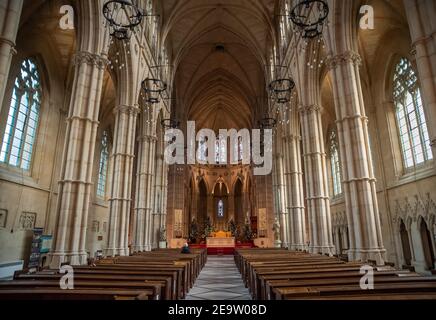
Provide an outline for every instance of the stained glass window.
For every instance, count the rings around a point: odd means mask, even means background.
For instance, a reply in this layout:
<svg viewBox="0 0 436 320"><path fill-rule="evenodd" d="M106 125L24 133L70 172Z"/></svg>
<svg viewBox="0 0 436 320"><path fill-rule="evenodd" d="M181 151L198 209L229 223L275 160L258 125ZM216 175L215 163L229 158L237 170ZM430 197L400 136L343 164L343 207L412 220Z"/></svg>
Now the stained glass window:
<svg viewBox="0 0 436 320"><path fill-rule="evenodd" d="M218 203L218 217L224 217L224 204L223 200L219 200Z"/></svg>
<svg viewBox="0 0 436 320"><path fill-rule="evenodd" d="M18 167L25 170L29 170L30 168L39 119L39 115L41 104L42 92L40 78L37 66L32 59L27 59L22 62L20 73L16 78L11 100L6 127L3 139L0 155L0 162L6 163L12 166Z"/></svg>

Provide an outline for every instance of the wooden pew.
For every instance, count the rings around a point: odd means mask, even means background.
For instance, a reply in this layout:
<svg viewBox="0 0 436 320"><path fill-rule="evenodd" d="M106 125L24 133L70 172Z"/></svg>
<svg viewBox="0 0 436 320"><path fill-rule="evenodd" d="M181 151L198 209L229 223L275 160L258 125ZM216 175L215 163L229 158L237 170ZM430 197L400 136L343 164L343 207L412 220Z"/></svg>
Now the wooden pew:
<svg viewBox="0 0 436 320"><path fill-rule="evenodd" d="M333 299L340 300L379 300L396 299L400 300L411 299L436 299L436 276L421 276L413 272L396 270L391 266L380 267L374 266L374 290L361 290L360 281L363 275L359 272L364 263L356 262L348 263L336 257L330 257L299 252L292 252L280 249L237 250L235 256L235 262L246 284L255 299L308 299L313 300L324 299L329 300Z"/></svg>
<svg viewBox="0 0 436 320"><path fill-rule="evenodd" d="M177 250L168 249L143 253L128 257L105 258L90 266L74 266L74 290L61 290L60 281L63 275L57 270L46 269L36 273L16 272L14 281L0 282L0 299L25 299L38 300L42 299L105 300L131 299L176 300L185 297L207 260L206 249L193 250L192 254L182 254Z"/></svg>

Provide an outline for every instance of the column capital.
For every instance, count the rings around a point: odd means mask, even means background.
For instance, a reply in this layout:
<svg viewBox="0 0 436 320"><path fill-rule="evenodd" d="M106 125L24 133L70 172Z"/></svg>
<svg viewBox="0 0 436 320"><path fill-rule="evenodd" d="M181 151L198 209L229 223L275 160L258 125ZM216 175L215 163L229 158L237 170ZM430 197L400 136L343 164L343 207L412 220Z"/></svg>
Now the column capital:
<svg viewBox="0 0 436 320"><path fill-rule="evenodd" d="M115 114L118 113L123 113L131 115L135 115L139 114L140 110L140 109L137 104L132 106L126 105L118 105L120 106L116 106L113 111Z"/></svg>
<svg viewBox="0 0 436 320"><path fill-rule="evenodd" d="M287 134L283 136L283 138L285 142L300 141L302 137L299 135L291 134Z"/></svg>
<svg viewBox="0 0 436 320"><path fill-rule="evenodd" d="M320 105L313 104L312 105L308 105L304 106L305 105L300 105L298 109L298 112L302 114L307 114L313 112L320 112L322 111L322 107L318 106Z"/></svg>
<svg viewBox="0 0 436 320"><path fill-rule="evenodd" d="M328 69L335 69L337 66L346 64L347 63L352 63L357 66L360 66L362 63L362 59L359 53L351 50L340 54L329 56L326 61L326 65L328 66Z"/></svg>
<svg viewBox="0 0 436 320"><path fill-rule="evenodd" d="M139 141L145 141L153 143L153 142L157 142L157 140L158 140L156 136L148 135L143 135L139 137Z"/></svg>
<svg viewBox="0 0 436 320"><path fill-rule="evenodd" d="M104 57L97 54L93 54L89 52L83 51L78 51L74 56L74 65L78 65L86 63L86 64L94 66L102 70L105 69L109 61L108 59Z"/></svg>

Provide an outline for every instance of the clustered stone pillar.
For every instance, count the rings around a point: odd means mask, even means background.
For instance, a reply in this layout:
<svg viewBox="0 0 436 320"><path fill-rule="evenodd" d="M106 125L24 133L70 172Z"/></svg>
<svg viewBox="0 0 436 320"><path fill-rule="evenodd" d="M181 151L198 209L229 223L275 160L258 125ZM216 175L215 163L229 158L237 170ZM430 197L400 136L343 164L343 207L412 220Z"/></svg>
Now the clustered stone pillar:
<svg viewBox="0 0 436 320"><path fill-rule="evenodd" d="M371 153L369 149L368 124L368 118L366 118L359 72L359 68L361 61L360 57L356 52L348 51L332 57L328 61L329 66L332 70L333 88L336 112L338 137L339 139L344 193L350 238L349 259L365 261L369 259L374 260L381 265L384 261L384 252L377 199L376 182L374 175Z"/></svg>
<svg viewBox="0 0 436 320"><path fill-rule="evenodd" d="M300 148L301 137L298 135L289 133L286 137L285 142L285 148L287 156L285 160L287 162L288 170L286 177L287 193L288 198L287 203L288 204L287 209L289 213L289 223L290 240L289 250L303 250L306 248L305 239L305 225L303 182L303 176L301 162L301 146ZM289 127L290 132L294 132L299 130L298 121L294 121L296 126Z"/></svg>
<svg viewBox="0 0 436 320"><path fill-rule="evenodd" d="M0 3L0 110L1 112L2 103L4 96L10 68L13 55L16 53L15 48L15 43L19 25L23 4L23 0L1 0Z"/></svg>
<svg viewBox="0 0 436 320"><path fill-rule="evenodd" d="M114 109L115 117L115 129L112 158L112 181L110 191L110 196L108 244L106 251L106 256L113 256L120 255L122 256L129 255L129 236L130 216L132 189L132 177L135 143L135 133L137 117L139 110L138 106L120 105Z"/></svg>
<svg viewBox="0 0 436 320"><path fill-rule="evenodd" d="M162 228L163 228L161 221L162 209L162 195L163 175L163 171L164 165L163 167L164 158L162 154L158 153L156 156L156 172L154 190L153 194L154 194L154 201L153 224L153 228L152 247L154 248L158 247L157 241L159 240L158 237ZM161 141L158 142L161 144Z"/></svg>
<svg viewBox="0 0 436 320"><path fill-rule="evenodd" d="M51 267L58 268L61 263L69 261L73 265L87 264L86 239L86 233L91 192L93 188L92 177L100 101L101 97L104 71L108 62L105 57L87 52L78 52L75 56L75 74L67 123L66 139L62 165L57 208L57 219L53 250L51 254Z"/></svg>
<svg viewBox="0 0 436 320"><path fill-rule="evenodd" d="M142 131L139 140L137 180L136 193L134 232L134 240L133 251L137 252L144 251L150 251L152 248L152 208L152 204L155 164L155 154L157 138L155 132L153 124L141 118Z"/></svg>
<svg viewBox="0 0 436 320"><path fill-rule="evenodd" d="M287 189L285 183L285 176L287 173L287 169L284 164L284 154L277 151L276 158L276 169L277 173L276 176L276 180L277 188L275 192L277 192L279 197L279 201L277 209L279 214L280 220L281 229L283 233L281 236L282 241L283 241L282 245L285 249L289 247L289 222L288 220L289 216L286 210L287 205ZM279 142L280 147L283 146L282 137L279 137Z"/></svg>
<svg viewBox="0 0 436 320"><path fill-rule="evenodd" d="M308 104L301 106L299 110L302 128L303 143L306 178L307 202L309 221L311 229L309 251L315 253L332 254L333 246L329 196L328 195L327 169L321 118L321 108L316 104Z"/></svg>
<svg viewBox="0 0 436 320"><path fill-rule="evenodd" d="M418 74L422 95L424 110L426 117L427 123L434 159L436 161L436 79L436 40L434 27L434 23L431 22L434 17L436 8L433 0L404 0L412 41L412 45L416 54L416 62L418 70Z"/></svg>

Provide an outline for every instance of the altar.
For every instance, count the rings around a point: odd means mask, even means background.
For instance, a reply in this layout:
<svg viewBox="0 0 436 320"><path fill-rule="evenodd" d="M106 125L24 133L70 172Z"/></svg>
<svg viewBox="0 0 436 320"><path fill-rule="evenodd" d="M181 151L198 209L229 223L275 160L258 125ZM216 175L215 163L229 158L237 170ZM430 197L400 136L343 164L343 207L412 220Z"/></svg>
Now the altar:
<svg viewBox="0 0 436 320"><path fill-rule="evenodd" d="M235 248L235 237L232 237L231 232L218 231L218 232L211 233L211 237L207 237L206 242L207 248Z"/></svg>
<svg viewBox="0 0 436 320"><path fill-rule="evenodd" d="M208 237L206 240L207 248L235 248L235 238L233 237L220 238L216 237Z"/></svg>

